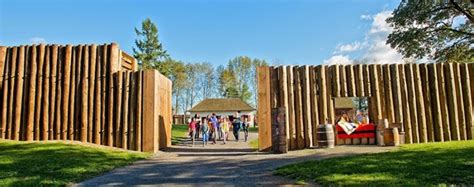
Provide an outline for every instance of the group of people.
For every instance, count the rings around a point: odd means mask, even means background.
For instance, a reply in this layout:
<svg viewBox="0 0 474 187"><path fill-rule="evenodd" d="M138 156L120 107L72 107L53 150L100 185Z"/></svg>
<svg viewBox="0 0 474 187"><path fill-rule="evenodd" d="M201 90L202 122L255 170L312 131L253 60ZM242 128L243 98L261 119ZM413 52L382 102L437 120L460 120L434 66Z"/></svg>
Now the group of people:
<svg viewBox="0 0 474 187"><path fill-rule="evenodd" d="M247 141L248 138L249 126L248 118L240 116L240 110L232 116L218 116L214 113L203 118L196 114L190 121L189 126L189 138L191 139L193 147L195 145L195 141L201 136L203 146L207 145L209 141L213 143L211 144L215 144L219 141L223 141L224 145L229 138L229 133L232 128L233 135L236 141L239 141L239 136L241 129L244 133L244 141Z"/></svg>

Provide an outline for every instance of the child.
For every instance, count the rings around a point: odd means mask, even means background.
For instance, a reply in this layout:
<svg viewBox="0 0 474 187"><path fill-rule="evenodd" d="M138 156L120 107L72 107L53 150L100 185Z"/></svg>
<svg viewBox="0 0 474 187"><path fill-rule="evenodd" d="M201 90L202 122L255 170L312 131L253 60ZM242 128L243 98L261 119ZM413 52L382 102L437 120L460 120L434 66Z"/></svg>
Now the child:
<svg viewBox="0 0 474 187"><path fill-rule="evenodd" d="M245 142L247 142L249 130L249 125L248 118L243 118L242 129L243 127L244 134Z"/></svg>
<svg viewBox="0 0 474 187"><path fill-rule="evenodd" d="M226 117L223 117L220 122L221 131L223 136L222 139L223 137L223 144L226 144L227 138L228 138L229 126L228 122Z"/></svg>
<svg viewBox="0 0 474 187"><path fill-rule="evenodd" d="M196 124L196 119L194 118L192 118L190 123L189 124L189 132L190 130L189 134L192 141L192 146L194 147L195 142L196 126L197 122Z"/></svg>
<svg viewBox="0 0 474 187"><path fill-rule="evenodd" d="M201 122L201 129L202 135L203 147L207 144L208 138L209 129L207 121L207 119L205 119L204 119L202 124Z"/></svg>

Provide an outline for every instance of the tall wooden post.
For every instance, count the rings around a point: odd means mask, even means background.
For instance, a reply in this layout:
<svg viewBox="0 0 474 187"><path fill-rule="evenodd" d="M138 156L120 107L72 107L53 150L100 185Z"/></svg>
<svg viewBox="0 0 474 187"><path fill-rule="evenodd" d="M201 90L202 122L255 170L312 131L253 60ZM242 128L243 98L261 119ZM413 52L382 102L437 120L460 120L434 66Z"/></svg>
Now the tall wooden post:
<svg viewBox="0 0 474 187"><path fill-rule="evenodd" d="M271 148L271 117L270 94L270 67L258 67L257 70L258 102L258 111L257 113L258 117L257 122L258 120L259 132L259 150L262 151L267 150Z"/></svg>
<svg viewBox="0 0 474 187"><path fill-rule="evenodd" d="M159 117L159 112L160 106L158 93L158 79L159 73L155 70L144 70L143 91L143 147L143 151L148 152L157 152L159 148L159 131L158 127Z"/></svg>

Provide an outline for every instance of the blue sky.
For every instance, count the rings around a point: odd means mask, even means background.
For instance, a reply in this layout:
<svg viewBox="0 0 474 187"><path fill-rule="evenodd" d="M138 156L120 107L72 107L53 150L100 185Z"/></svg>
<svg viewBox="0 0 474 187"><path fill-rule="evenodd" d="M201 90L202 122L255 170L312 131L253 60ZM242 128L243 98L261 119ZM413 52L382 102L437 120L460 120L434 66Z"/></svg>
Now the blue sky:
<svg viewBox="0 0 474 187"><path fill-rule="evenodd" d="M71 44L88 43L107 43L115 41L120 44L122 49L131 54L135 38L134 27L138 27L144 18L149 17L158 25L159 37L165 48L173 58L187 62L209 62L213 64L225 64L233 57L243 55L263 59L276 64L311 64L332 63L331 59L340 62L351 62L355 59L368 58L385 58L388 48L382 43L389 30L382 22L399 3L399 0L252 0L180 0L168 1L72 0L68 1L52 0L30 1L24 0L0 0L0 45L17 45L43 41L47 43ZM395 58L399 58L396 52L391 51Z"/></svg>

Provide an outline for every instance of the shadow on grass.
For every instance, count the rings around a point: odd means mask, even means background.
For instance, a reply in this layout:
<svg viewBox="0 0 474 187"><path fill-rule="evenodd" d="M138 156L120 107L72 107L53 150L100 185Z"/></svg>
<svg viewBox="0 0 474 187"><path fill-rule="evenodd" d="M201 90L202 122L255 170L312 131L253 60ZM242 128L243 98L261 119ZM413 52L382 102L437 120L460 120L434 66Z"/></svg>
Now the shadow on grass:
<svg viewBox="0 0 474 187"><path fill-rule="evenodd" d="M0 186L45 186L43 185L63 186L67 184L89 178L110 170L116 167L127 165L137 160L147 158L148 154L127 152L117 150L103 149L63 143L36 143L0 142Z"/></svg>
<svg viewBox="0 0 474 187"><path fill-rule="evenodd" d="M376 186L389 185L411 185L415 186L422 185L461 184L474 184L474 161L471 159L474 154L474 141L454 142L440 144L423 144L404 147L398 151L383 153L339 158L335 158L319 161L311 161L282 167L276 170L275 174L302 180L314 181L323 185L363 185L369 183Z"/></svg>

